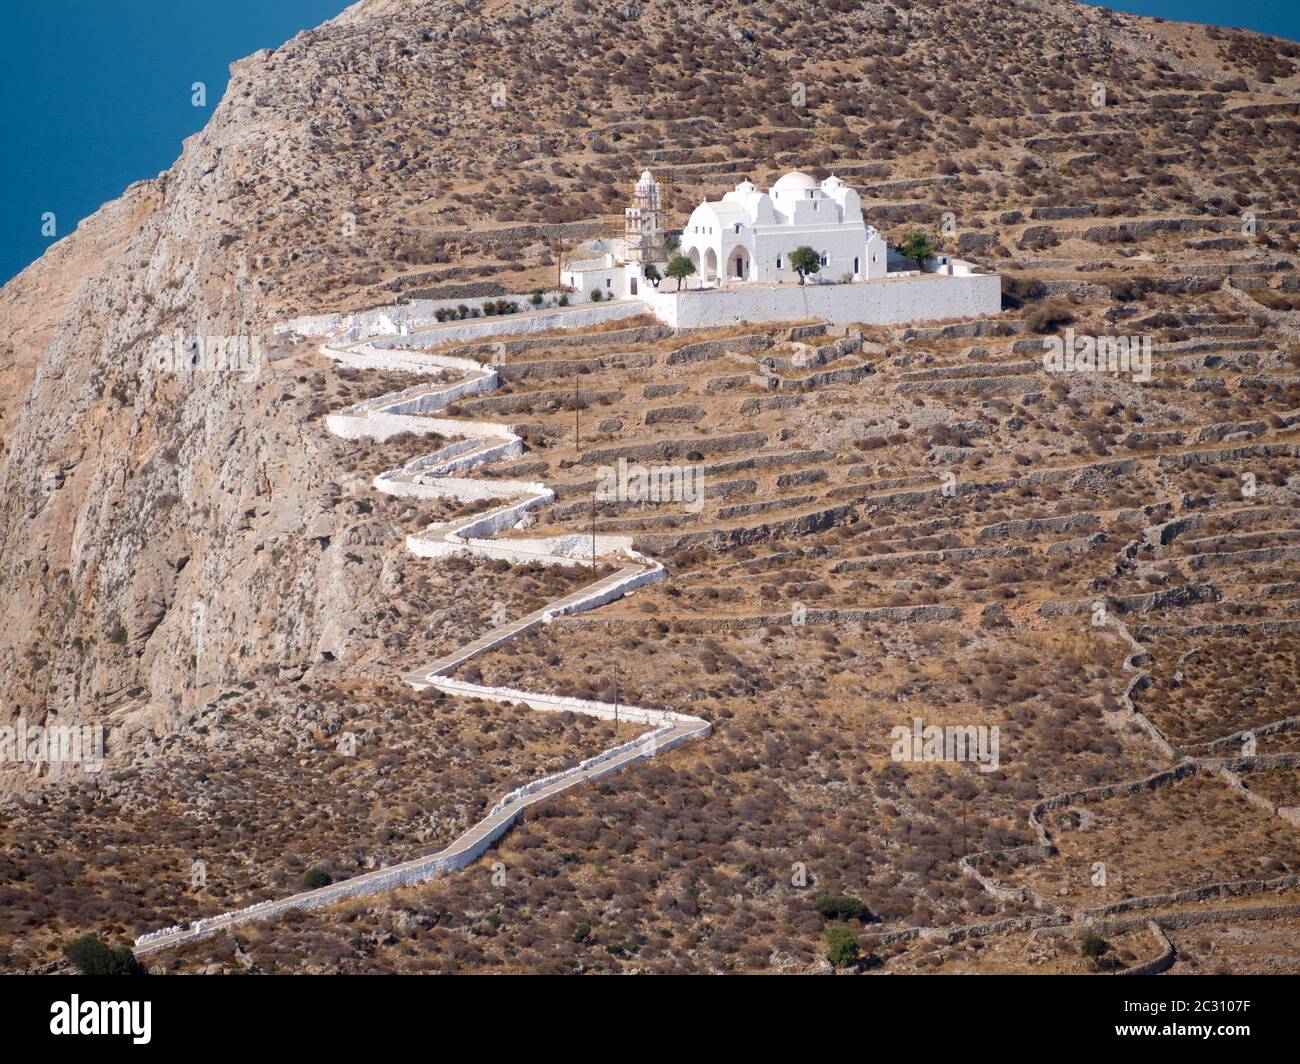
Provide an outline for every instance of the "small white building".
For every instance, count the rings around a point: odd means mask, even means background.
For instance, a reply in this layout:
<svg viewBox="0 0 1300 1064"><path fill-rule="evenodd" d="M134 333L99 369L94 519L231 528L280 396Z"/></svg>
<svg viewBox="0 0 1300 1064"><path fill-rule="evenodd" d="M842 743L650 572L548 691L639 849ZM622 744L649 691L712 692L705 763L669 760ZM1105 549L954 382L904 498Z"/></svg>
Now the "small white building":
<svg viewBox="0 0 1300 1064"><path fill-rule="evenodd" d="M862 281L884 277L887 271L886 243L875 228L864 222L858 193L834 175L820 183L805 173L795 171L785 174L766 192L745 179L718 201L705 201L695 208L681 235L681 251L696 267L698 282L707 285L798 282L799 276L789 265L789 254L800 246L809 246L820 256L822 279Z"/></svg>
<svg viewBox="0 0 1300 1064"><path fill-rule="evenodd" d="M613 299L636 298L641 294L640 286L647 283L641 275L641 265L624 262L624 255L620 249L607 251L602 255L591 259L570 261L562 267L560 276L561 284L576 291L579 301L591 298L593 292L600 292L600 299Z"/></svg>

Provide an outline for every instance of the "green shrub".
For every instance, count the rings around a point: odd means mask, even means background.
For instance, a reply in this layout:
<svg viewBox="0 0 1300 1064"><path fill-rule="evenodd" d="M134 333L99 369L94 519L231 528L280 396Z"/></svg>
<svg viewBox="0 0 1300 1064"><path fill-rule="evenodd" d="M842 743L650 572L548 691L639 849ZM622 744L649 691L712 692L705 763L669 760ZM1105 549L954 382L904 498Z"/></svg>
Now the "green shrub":
<svg viewBox="0 0 1300 1064"><path fill-rule="evenodd" d="M602 290L598 289L593 289L590 293L590 298L592 302L599 302L604 298Z"/></svg>
<svg viewBox="0 0 1300 1064"><path fill-rule="evenodd" d="M814 906L815 911L825 919L854 920L867 921L871 919L871 913L865 903L851 896L845 895L824 895L816 899Z"/></svg>
<svg viewBox="0 0 1300 1064"><path fill-rule="evenodd" d="M580 943L586 940L591 935L591 928L588 923L583 922L578 924L573 934L572 940L576 943Z"/></svg>
<svg viewBox="0 0 1300 1064"><path fill-rule="evenodd" d="M828 948L826 957L833 967L840 968L856 964L859 958L859 947L854 933L851 929L840 927L835 927L826 929L825 936Z"/></svg>
<svg viewBox="0 0 1300 1064"><path fill-rule="evenodd" d="M1084 935L1081 944L1081 952L1083 956L1091 960L1095 961L1111 949L1110 944L1102 937L1093 932L1089 932Z"/></svg>
<svg viewBox="0 0 1300 1064"><path fill-rule="evenodd" d="M142 969L129 947L114 948L94 935L85 935L63 946L63 955L75 965L82 975L133 975L142 974Z"/></svg>
<svg viewBox="0 0 1300 1064"><path fill-rule="evenodd" d="M302 884L304 888L312 890L330 885L333 881L329 873L319 866L315 866L306 870L302 877Z"/></svg>

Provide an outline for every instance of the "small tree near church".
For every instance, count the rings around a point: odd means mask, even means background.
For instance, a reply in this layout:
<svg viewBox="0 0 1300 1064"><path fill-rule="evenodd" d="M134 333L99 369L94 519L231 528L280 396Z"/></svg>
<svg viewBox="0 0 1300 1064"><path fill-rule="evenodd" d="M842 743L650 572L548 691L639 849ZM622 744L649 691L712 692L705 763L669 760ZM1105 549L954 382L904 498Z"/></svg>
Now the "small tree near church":
<svg viewBox="0 0 1300 1064"><path fill-rule="evenodd" d="M679 254L674 254L668 263L666 269L666 276L677 280L677 290L680 291L682 280L696 273L696 268L689 258Z"/></svg>
<svg viewBox="0 0 1300 1064"><path fill-rule="evenodd" d="M821 266L820 257L816 251L810 247L805 245L797 248L789 254L790 267L798 273L800 278L800 285L804 284L807 275L819 273Z"/></svg>

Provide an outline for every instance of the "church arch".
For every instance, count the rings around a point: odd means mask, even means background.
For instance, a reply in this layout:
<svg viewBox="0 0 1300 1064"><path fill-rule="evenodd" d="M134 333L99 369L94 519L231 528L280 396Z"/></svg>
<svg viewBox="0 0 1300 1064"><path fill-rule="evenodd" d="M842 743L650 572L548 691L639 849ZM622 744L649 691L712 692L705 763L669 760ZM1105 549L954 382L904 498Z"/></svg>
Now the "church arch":
<svg viewBox="0 0 1300 1064"><path fill-rule="evenodd" d="M734 283L750 280L751 266L751 258L746 248L741 245L732 250L728 258L725 273L725 281Z"/></svg>

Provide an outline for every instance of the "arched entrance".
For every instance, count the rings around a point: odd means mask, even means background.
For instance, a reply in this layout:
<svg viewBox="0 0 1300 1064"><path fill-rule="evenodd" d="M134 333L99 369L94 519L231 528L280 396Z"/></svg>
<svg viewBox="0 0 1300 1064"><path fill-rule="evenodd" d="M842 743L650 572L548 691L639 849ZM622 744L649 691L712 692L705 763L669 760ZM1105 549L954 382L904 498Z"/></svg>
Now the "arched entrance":
<svg viewBox="0 0 1300 1064"><path fill-rule="evenodd" d="M701 276L701 258L699 250L693 247L687 250L686 256L695 268L695 274L693 275L698 281ZM689 288L689 278L686 283Z"/></svg>
<svg viewBox="0 0 1300 1064"><path fill-rule="evenodd" d="M730 253L725 273L725 282L734 284L747 282L750 278L751 266L751 259L746 248L742 247L737 247Z"/></svg>
<svg viewBox="0 0 1300 1064"><path fill-rule="evenodd" d="M702 276L705 281L715 281L718 275L718 258L716 250L712 248L708 248L704 256Z"/></svg>

